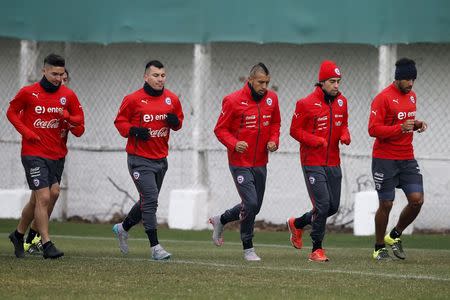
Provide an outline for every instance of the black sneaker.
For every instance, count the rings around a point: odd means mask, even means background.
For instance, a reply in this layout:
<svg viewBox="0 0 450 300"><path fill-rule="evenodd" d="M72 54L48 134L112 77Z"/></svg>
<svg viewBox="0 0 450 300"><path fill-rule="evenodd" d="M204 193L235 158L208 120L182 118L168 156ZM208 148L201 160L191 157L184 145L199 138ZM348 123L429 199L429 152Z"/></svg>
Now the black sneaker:
<svg viewBox="0 0 450 300"><path fill-rule="evenodd" d="M19 258L23 258L25 257L23 243L24 243L23 239L19 239L16 237L15 232L12 232L9 236L10 241L11 241L14 246L14 252L16 257Z"/></svg>
<svg viewBox="0 0 450 300"><path fill-rule="evenodd" d="M48 258L52 259L55 259L63 256L64 254L64 253L56 248L54 244L50 241L47 243L49 243L45 248L44 246L43 256L46 260Z"/></svg>

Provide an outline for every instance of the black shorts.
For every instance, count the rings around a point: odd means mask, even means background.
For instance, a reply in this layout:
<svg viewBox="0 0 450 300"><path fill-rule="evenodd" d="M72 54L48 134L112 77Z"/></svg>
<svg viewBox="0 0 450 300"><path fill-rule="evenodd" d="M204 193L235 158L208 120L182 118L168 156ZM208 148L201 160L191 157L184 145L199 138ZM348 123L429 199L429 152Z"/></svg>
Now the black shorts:
<svg viewBox="0 0 450 300"><path fill-rule="evenodd" d="M55 183L59 184L61 179L64 166L65 159L53 160L35 156L22 156L21 158L25 173L28 185L31 190L38 190L47 187L51 187Z"/></svg>
<svg viewBox="0 0 450 300"><path fill-rule="evenodd" d="M395 188L401 188L406 195L416 192L423 192L423 181L417 161L415 159L409 160L392 160L376 158L372 158L372 173L379 200L395 200Z"/></svg>
<svg viewBox="0 0 450 300"><path fill-rule="evenodd" d="M65 162L65 158L62 158L57 161L57 167L55 176L58 183L59 185L61 182L62 176L64 168Z"/></svg>

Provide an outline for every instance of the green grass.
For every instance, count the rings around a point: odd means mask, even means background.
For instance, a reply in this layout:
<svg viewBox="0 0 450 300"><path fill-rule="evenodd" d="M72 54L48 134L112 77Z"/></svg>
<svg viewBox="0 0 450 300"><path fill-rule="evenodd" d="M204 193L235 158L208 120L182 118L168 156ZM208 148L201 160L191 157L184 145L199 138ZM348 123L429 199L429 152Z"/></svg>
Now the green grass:
<svg viewBox="0 0 450 300"><path fill-rule="evenodd" d="M263 260L257 264L243 261L238 231L225 231L225 245L219 249L210 242L210 231L201 232L159 229L160 242L174 257L169 262L154 262L149 259L149 246L141 225L131 230L130 253L126 258L121 255L111 232L111 225L97 224L51 223L51 231L54 241L66 254L64 258L57 260L46 260L38 256L28 256L24 259L16 259L7 235L18 222L14 220L0 220L0 299L25 298L40 298L65 299L69 298L100 299L148 298L155 299L233 299L441 299L450 299L450 238L446 235L420 235L404 236L403 243L408 256L405 261L395 260L391 262L378 263L370 259L373 237L357 237L347 234L327 234L324 244L331 261L327 263L308 263L307 256L310 248L309 237L305 237L305 249L300 251L290 247L287 232L256 232L255 247Z"/></svg>

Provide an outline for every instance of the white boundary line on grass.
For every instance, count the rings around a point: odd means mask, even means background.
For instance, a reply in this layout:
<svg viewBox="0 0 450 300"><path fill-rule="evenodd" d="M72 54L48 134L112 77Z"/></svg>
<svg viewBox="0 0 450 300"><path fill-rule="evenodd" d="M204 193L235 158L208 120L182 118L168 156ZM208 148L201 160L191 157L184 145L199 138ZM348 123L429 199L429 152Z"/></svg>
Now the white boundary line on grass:
<svg viewBox="0 0 450 300"><path fill-rule="evenodd" d="M280 267L256 266L257 262L244 262L238 265L234 264L228 264L208 262L183 260L172 259L164 261L154 261L149 259L141 258L116 257L106 256L101 257L81 256L67 256L67 258L90 260L102 260L106 261L110 260L119 261L130 261L168 264L198 265L215 268L220 267L227 268L250 269L277 271L313 272L318 273L341 274L356 276L366 276L381 277L399 279L424 280L437 281L450 282L450 278L432 276L416 275L407 275L391 274L372 272L367 272L335 269L331 270L306 268L300 267L297 268L293 267ZM0 254L3 257L10 257L13 255Z"/></svg>
<svg viewBox="0 0 450 300"><path fill-rule="evenodd" d="M288 267L279 267L257 266L248 266L246 263L245 268L254 269L258 269L276 271L287 271L306 272L327 273L331 273L351 275L369 276L382 277L394 278L399 279L418 279L422 280L443 281L449 281L450 283L450 278L437 277L433 276L413 275L400 275L396 274L376 273L365 272L334 269L334 270L315 269L311 269ZM179 260L174 260L175 263L184 264L198 264L207 266L222 267L239 267L243 268L243 265L231 265L210 263ZM251 264L254 262L250 262Z"/></svg>
<svg viewBox="0 0 450 300"><path fill-rule="evenodd" d="M52 237L79 240L106 240L104 241L118 240L114 237L103 237L87 236L65 235L52 235ZM162 242L175 243L185 243L208 244L213 245L212 240L204 241L206 240L186 240L158 239ZM254 243L255 246L273 248L282 248L289 249L293 247L290 245L271 244L259 243ZM425 251L450 252L450 249L434 249L412 248L407 247L407 251ZM374 249L371 247L349 247L349 249L370 250ZM129 238L130 241L142 241L146 242L149 240L146 238ZM238 246L243 245L239 242L226 242L227 245ZM344 249L347 247L326 247L326 249ZM7 237L9 233L0 233L0 236L4 236Z"/></svg>
<svg viewBox="0 0 450 300"><path fill-rule="evenodd" d="M85 236L63 235L51 235L57 238L77 239L98 240L118 240L114 237L101 237ZM185 243L208 244L213 245L212 240L204 241L206 240L185 240L179 239L181 240L165 239L158 239L162 242L175 243ZM273 248L284 248L289 249L293 248L286 239L286 245L274 244L258 243L254 243L255 246ZM429 251L435 251L450 252L450 249L433 249L411 248L408 247L407 250L420 251L426 250ZM143 241L148 242L148 238L129 238L130 241ZM240 242L226 242L227 245L237 246L241 246L243 244ZM368 249L373 250L373 247L348 247L351 249L357 249L364 250ZM343 249L347 247L326 247L326 249Z"/></svg>
<svg viewBox="0 0 450 300"><path fill-rule="evenodd" d="M216 268L218 267L248 269L254 269L276 271L314 272L317 273L343 274L355 276L369 276L390 278L399 279L413 279L450 282L450 278L442 277L418 275L405 275L370 272L355 271L349 270L332 269L328 270L324 269L317 269L298 267L276 267L249 265L251 264L256 264L253 262L236 265L237 264L228 264L209 262L171 259L170 261L156 262L149 259L143 258L113 257L109 256L103 257L79 256L67 256L67 258L73 258L91 260L115 260L124 261L128 260L141 262L162 263L169 263L191 265L199 265ZM89 236L85 237L81 236L55 235L53 237L81 240L117 240L113 237L95 237ZM183 243L210 243L212 242L200 241L170 240L161 240L166 242ZM268 244L257 244L257 246L279 248L291 248L291 246ZM229 242L228 244L240 246L240 243L234 242ZM147 241L147 239L141 238L136 238L132 240ZM1 257L9 257L13 255L0 254ZM337 247L334 249L343 249ZM414 249L417 250L425 250L423 249ZM449 251L445 249L441 251ZM0 233L0 236L5 235ZM369 249L367 248L359 248L362 249Z"/></svg>

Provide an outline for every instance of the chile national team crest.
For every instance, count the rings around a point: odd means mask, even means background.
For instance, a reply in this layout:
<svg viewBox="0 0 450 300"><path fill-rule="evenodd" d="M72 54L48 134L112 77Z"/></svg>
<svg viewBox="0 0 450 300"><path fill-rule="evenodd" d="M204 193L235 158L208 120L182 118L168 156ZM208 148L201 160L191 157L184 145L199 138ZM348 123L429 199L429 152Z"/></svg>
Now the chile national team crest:
<svg viewBox="0 0 450 300"><path fill-rule="evenodd" d="M273 101L271 98L267 98L266 102L267 104L267 105L271 106Z"/></svg>
<svg viewBox="0 0 450 300"><path fill-rule="evenodd" d="M68 100L64 97L61 97L60 99L60 103L61 105L65 105L67 101Z"/></svg>
<svg viewBox="0 0 450 300"><path fill-rule="evenodd" d="M337 75L340 76L341 74L339 68L335 68L335 70L334 70Z"/></svg>
<svg viewBox="0 0 450 300"><path fill-rule="evenodd" d="M171 105L171 98L167 97L165 100L165 102L167 105Z"/></svg>
<svg viewBox="0 0 450 300"><path fill-rule="evenodd" d="M133 178L136 180L138 180L140 176L140 173L136 171L134 172L133 173Z"/></svg>
<svg viewBox="0 0 450 300"><path fill-rule="evenodd" d="M244 177L242 175L238 175L240 176L237 176L237 181L240 185L241 184L244 182Z"/></svg>
<svg viewBox="0 0 450 300"><path fill-rule="evenodd" d="M39 179L35 178L34 180L33 178L33 183L35 187L38 187L40 183Z"/></svg>
<svg viewBox="0 0 450 300"><path fill-rule="evenodd" d="M410 101L414 104L415 104L415 100L414 96L410 96Z"/></svg>
<svg viewBox="0 0 450 300"><path fill-rule="evenodd" d="M314 177L310 176L309 179L310 184L313 185L315 184L316 180Z"/></svg>
<svg viewBox="0 0 450 300"><path fill-rule="evenodd" d="M337 102L340 107L344 106L343 105L343 100L342 99L338 99Z"/></svg>

